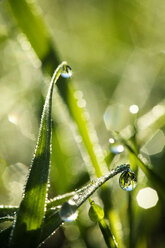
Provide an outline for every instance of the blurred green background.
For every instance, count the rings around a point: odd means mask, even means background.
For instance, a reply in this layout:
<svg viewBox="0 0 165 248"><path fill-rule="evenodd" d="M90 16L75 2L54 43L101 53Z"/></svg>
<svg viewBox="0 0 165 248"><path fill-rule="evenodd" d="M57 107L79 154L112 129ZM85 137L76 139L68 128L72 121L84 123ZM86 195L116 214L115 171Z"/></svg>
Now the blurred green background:
<svg viewBox="0 0 165 248"><path fill-rule="evenodd" d="M27 0L32 12L43 21L50 40L52 49L57 54L61 61L66 60L73 70L73 83L76 90L74 95L80 108L86 108L97 133L103 152L107 149L111 131L118 130L127 140L131 135L130 126L136 121L138 130L137 137L137 142L144 157L150 161L157 174L164 179L165 171L164 165L165 161L165 98L165 35L164 31L165 19L165 2L161 0L156 1L152 0L133 1L129 0L90 0L86 1L46 0L37 1ZM34 51L30 43L23 32L22 19L26 20L26 25L33 26L32 19L25 15L18 15L19 21L14 16L11 1L1 0L0 7L0 128L0 205L18 205L21 199L23 189L37 138L41 112L50 77L47 73L43 73L41 60L46 50L42 42ZM81 186L88 181L90 168L86 167L85 162L88 158L75 124L68 114L68 110L56 89L53 105L53 137L54 147L58 149L52 153L51 186L49 192L50 197L67 192ZM165 247L164 229L165 215L164 201L160 198L156 206L148 209L139 206L136 197L141 189L147 187L153 187L152 182L148 182L143 173L139 171L139 183L132 197L133 201L133 227L134 247L149 248L155 247L160 248ZM98 226L91 222L88 217L87 211L89 204L85 208L81 207L79 217L76 223L64 225L47 243L44 247L77 247L81 248L106 247ZM113 212L111 217L117 225L118 234L122 239L120 247L129 247L128 242L130 233L128 215L128 195L118 187L118 179L114 178L109 184ZM116 155L111 166L129 162L128 153ZM134 104L139 106L138 115L130 114L129 107ZM40 38L40 30L34 30L36 37ZM19 14L19 1L15 1L16 6ZM96 194L96 202L102 203L100 199ZM5 226L1 224L1 229Z"/></svg>

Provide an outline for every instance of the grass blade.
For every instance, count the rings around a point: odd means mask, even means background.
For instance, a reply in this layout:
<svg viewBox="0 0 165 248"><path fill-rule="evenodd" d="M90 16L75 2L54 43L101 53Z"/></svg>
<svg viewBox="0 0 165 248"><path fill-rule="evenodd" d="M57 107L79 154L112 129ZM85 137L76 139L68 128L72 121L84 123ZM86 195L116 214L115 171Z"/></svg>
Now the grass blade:
<svg viewBox="0 0 165 248"><path fill-rule="evenodd" d="M0 231L0 243L1 247L6 248L10 247L8 245L8 241L12 228L12 226L11 226L2 231Z"/></svg>
<svg viewBox="0 0 165 248"><path fill-rule="evenodd" d="M161 196L165 199L164 180L163 182L162 178L158 175L150 168L144 163L140 157L141 156L137 156L137 155L131 147L127 144L126 145L126 146L128 150L132 155L137 162L137 163L144 173L151 183L154 185L155 189L157 189Z"/></svg>
<svg viewBox="0 0 165 248"><path fill-rule="evenodd" d="M49 57L52 52L53 48L52 49L51 41L44 22L42 18L37 9L37 6L31 0L31 2L24 0L18 1L20 0L11 1L13 0L8 0L8 1L19 26L23 32L27 37L31 44L31 45L39 58L44 61L48 57ZM55 68L57 66L58 62L58 60L54 57L56 60Z"/></svg>
<svg viewBox="0 0 165 248"><path fill-rule="evenodd" d="M70 199L74 201L77 209L98 189L99 188L107 181L111 178L120 173L129 169L129 165L122 165L115 168L117 169L112 170L107 174L99 178L94 182L94 181L90 182L87 186L85 186L78 190L55 198L51 201L48 203L48 207L43 224L43 226L41 234L39 238L39 242L41 243L42 242L50 236L63 222L63 221L60 216L60 210L62 206L60 205L57 206L57 202L61 204L65 202ZM7 234L9 234L9 230L11 230L11 226L9 228L3 231L4 236L8 238ZM22 241L24 245L24 247L34 247L33 240L31 245L27 246L21 238ZM17 247L20 247L19 242ZM30 238L29 234L27 238ZM20 234L22 235L21 231ZM55 209L52 208L55 207Z"/></svg>
<svg viewBox="0 0 165 248"><path fill-rule="evenodd" d="M18 206L10 206L0 205L0 218L8 216L14 216L16 211L18 210Z"/></svg>
<svg viewBox="0 0 165 248"><path fill-rule="evenodd" d="M117 248L117 245L111 232L109 227L106 222L104 218L104 211L100 206L96 204L91 200L89 200L91 206L89 210L88 214L91 220L95 222L98 222L99 226L104 238L105 242L109 248Z"/></svg>
<svg viewBox="0 0 165 248"><path fill-rule="evenodd" d="M103 218L99 223L99 226L104 238L105 242L106 243L108 248L116 248L118 247L116 243L115 242L114 237L113 237L111 232L107 224Z"/></svg>
<svg viewBox="0 0 165 248"><path fill-rule="evenodd" d="M75 192L74 196L70 197L69 202L68 200L68 204L70 201L75 203L74 209L75 211L99 188L107 181L111 178L120 173L129 169L129 165L124 165L126 164L119 166L112 170L107 174L101 177L96 179L97 180L90 183L86 186L76 191ZM42 242L52 234L52 232L56 230L63 222L60 217L60 212L63 206L64 205L61 206L58 207L60 208L55 208L55 209L54 213L53 213L46 218L44 224L43 233L40 241ZM51 203L51 207L53 207L53 200ZM70 211L69 208L68 211ZM104 230L106 229L105 227Z"/></svg>
<svg viewBox="0 0 165 248"><path fill-rule="evenodd" d="M19 26L30 42L34 50L41 61L43 69L48 71L52 74L52 69L56 67L59 62L59 59L57 53L52 45L50 36L46 31L46 26L41 16L37 13L36 9L36 5L34 3L30 3L24 0L17 0L13 2L12 0L8 0L13 13L16 19ZM78 100L74 97L75 90L71 81L69 84L62 84L60 79L57 84L60 94L65 102L72 117L75 121L78 127L78 129L81 135L87 151L89 155L96 174L99 177L106 172L106 164L104 160L102 152L101 147L96 150L95 147L99 147L96 133L91 124L90 121L85 118L86 114L85 108L80 108L78 105ZM33 21L33 25L30 25L28 20ZM95 136L94 140L92 140L91 136Z"/></svg>
<svg viewBox="0 0 165 248"><path fill-rule="evenodd" d="M52 78L47 95L44 106L41 121L39 133L38 140L34 156L32 161L31 168L25 189L25 193L19 208L15 224L13 230L10 242L11 242L11 247L37 247L40 237L42 224L45 213L45 204L48 184L48 180L50 163L50 155L51 133L51 118L52 98L53 88L54 84L60 76L60 71L64 64L67 63L62 63L56 70Z"/></svg>
<svg viewBox="0 0 165 248"><path fill-rule="evenodd" d="M123 240L123 229L118 227L122 227L122 224L120 219L119 216L118 212L114 209L108 212L108 218L110 226L110 230L112 230L112 232L118 245L120 248L124 248L125 246Z"/></svg>

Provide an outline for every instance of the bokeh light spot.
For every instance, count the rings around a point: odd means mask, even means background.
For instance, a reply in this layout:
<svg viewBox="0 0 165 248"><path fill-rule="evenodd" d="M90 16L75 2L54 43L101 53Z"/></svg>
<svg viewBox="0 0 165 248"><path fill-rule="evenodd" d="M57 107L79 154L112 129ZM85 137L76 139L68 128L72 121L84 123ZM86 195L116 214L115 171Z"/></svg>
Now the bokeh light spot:
<svg viewBox="0 0 165 248"><path fill-rule="evenodd" d="M136 105L131 105L129 108L130 113L134 114L138 113L139 109L140 108Z"/></svg>
<svg viewBox="0 0 165 248"><path fill-rule="evenodd" d="M138 193L136 199L139 206L145 209L148 209L153 207L156 206L157 203L159 199L158 196L157 192L153 189L149 187L148 187L141 189Z"/></svg>

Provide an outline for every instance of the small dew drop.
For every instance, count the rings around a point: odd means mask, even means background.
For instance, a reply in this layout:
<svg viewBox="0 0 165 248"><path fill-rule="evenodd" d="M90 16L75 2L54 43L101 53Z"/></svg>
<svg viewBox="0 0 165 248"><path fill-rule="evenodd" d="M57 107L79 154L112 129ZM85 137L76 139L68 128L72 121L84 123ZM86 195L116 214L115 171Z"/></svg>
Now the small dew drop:
<svg viewBox="0 0 165 248"><path fill-rule="evenodd" d="M72 75L72 70L70 66L66 64L64 64L61 71L61 76L64 78L70 78Z"/></svg>
<svg viewBox="0 0 165 248"><path fill-rule="evenodd" d="M136 175L130 170L128 171L126 171L121 174L119 180L119 184L122 189L126 191L131 191L136 188L137 182Z"/></svg>
<svg viewBox="0 0 165 248"><path fill-rule="evenodd" d="M121 144L117 142L112 138L110 138L109 141L110 146L109 147L111 152L115 154L118 154L124 151L124 146Z"/></svg>
<svg viewBox="0 0 165 248"><path fill-rule="evenodd" d="M75 194L73 198L73 200L78 200L79 197L78 194Z"/></svg>
<svg viewBox="0 0 165 248"><path fill-rule="evenodd" d="M69 200L68 202L64 202L61 208L60 212L60 216L63 221L67 222L71 222L75 220L76 220L76 219L78 215L77 206L73 200Z"/></svg>

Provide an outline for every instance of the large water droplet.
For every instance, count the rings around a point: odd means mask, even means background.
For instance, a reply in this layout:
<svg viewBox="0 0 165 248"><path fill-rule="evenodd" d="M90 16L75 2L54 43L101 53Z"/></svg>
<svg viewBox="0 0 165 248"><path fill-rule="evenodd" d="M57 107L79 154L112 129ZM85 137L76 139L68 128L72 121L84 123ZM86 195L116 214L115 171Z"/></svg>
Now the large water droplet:
<svg viewBox="0 0 165 248"><path fill-rule="evenodd" d="M68 202L64 202L61 208L60 212L60 216L62 220L66 222L70 222L74 221L77 217L78 215L77 206L73 200L69 200Z"/></svg>
<svg viewBox="0 0 165 248"><path fill-rule="evenodd" d="M111 152L115 154L118 154L124 151L124 146L121 144L117 142L112 138L110 138L109 141L109 147Z"/></svg>
<svg viewBox="0 0 165 248"><path fill-rule="evenodd" d="M122 189L126 191L131 191L136 188L137 182L136 175L130 170L128 171L126 171L121 174L119 180L119 184Z"/></svg>
<svg viewBox="0 0 165 248"><path fill-rule="evenodd" d="M61 70L61 76L64 78L70 78L72 75L72 70L70 66L66 64L64 64Z"/></svg>

